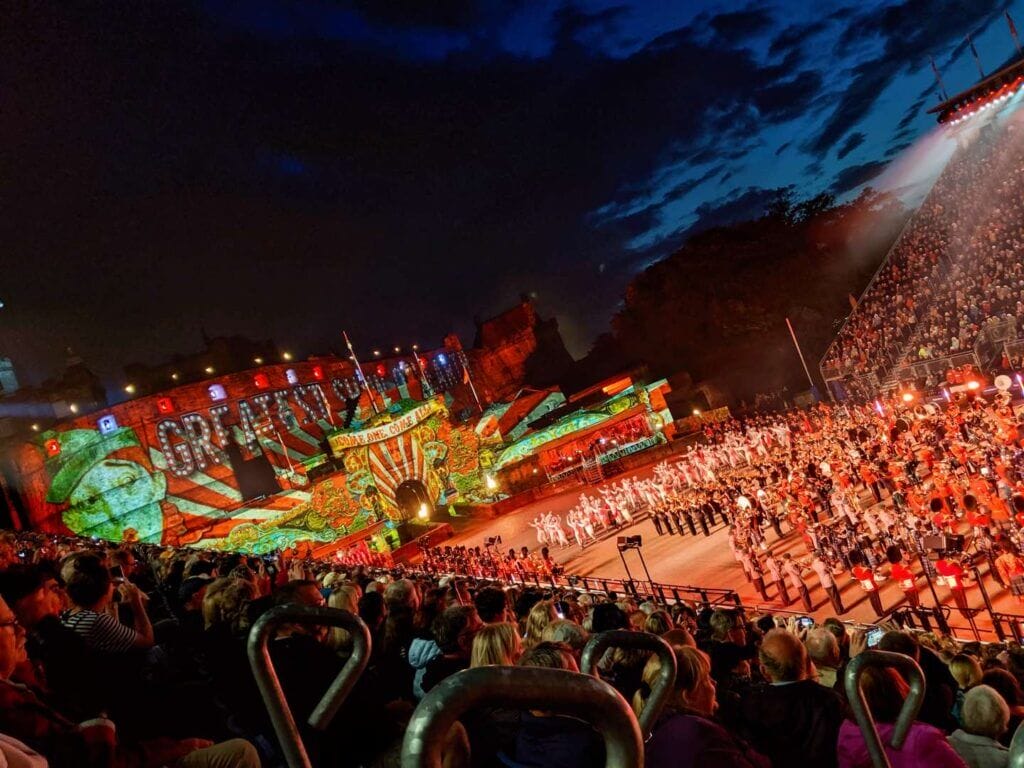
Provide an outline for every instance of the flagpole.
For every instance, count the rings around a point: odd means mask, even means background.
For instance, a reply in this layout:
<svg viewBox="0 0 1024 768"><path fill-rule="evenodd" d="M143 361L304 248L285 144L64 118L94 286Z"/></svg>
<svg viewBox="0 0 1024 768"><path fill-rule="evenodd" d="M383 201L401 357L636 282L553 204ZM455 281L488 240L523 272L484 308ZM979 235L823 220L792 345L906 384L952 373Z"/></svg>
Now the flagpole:
<svg viewBox="0 0 1024 768"><path fill-rule="evenodd" d="M786 317L786 323L790 333L793 342L809 382L812 389L817 388L812 378L798 342L794 329L788 317Z"/></svg>
<svg viewBox="0 0 1024 768"><path fill-rule="evenodd" d="M369 398L375 414L379 414L380 412L377 406L368 382L364 374L359 361L355 353L346 331L343 331L343 337L357 370L358 375Z"/></svg>
<svg viewBox="0 0 1024 768"><path fill-rule="evenodd" d="M970 35L969 34L965 36L970 48L981 78L985 79L985 74L981 64L979 56Z"/></svg>
<svg viewBox="0 0 1024 768"><path fill-rule="evenodd" d="M466 383L469 384L472 394L480 412L483 413L483 408L475 387L468 362L468 359L464 351L460 349L459 352L460 357L466 376Z"/></svg>
<svg viewBox="0 0 1024 768"><path fill-rule="evenodd" d="M938 69L933 58L929 57L932 70L936 80L941 98L944 102L948 100L948 96L946 91Z"/></svg>

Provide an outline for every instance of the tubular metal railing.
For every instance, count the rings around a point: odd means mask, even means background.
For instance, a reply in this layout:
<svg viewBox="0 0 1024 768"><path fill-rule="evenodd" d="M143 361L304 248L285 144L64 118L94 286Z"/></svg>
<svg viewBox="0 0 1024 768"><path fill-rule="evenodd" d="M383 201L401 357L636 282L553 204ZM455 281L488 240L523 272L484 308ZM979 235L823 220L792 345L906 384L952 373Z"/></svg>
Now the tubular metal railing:
<svg viewBox="0 0 1024 768"><path fill-rule="evenodd" d="M535 709L577 717L597 727L604 741L607 768L640 768L643 763L643 741L637 720L621 695L608 684L594 677L564 670L532 667L480 667L462 671L443 680L428 693L413 713L404 737L401 763L403 768L441 768L443 746L450 730L463 713L487 706L500 706L515 709Z"/></svg>
<svg viewBox="0 0 1024 768"><path fill-rule="evenodd" d="M248 657L258 686L289 768L310 768L311 764L299 729L287 702L271 658L268 645L275 629L284 623L335 627L345 629L352 635L353 647L351 655L309 717L308 724L320 732L326 729L353 688L369 662L371 643L369 630L359 617L341 609L295 605L285 605L270 609L257 620L250 632L248 642Z"/></svg>
<svg viewBox="0 0 1024 768"><path fill-rule="evenodd" d="M891 768L891 764L880 737L876 724L861 687L861 676L867 668L896 668L908 683L910 689L893 729L889 745L894 751L902 748L910 729L920 710L925 691L925 680L920 667L913 659L903 654L872 650L866 650L851 659L847 667L844 678L844 686L852 712L864 738L874 768Z"/></svg>
<svg viewBox="0 0 1024 768"><path fill-rule="evenodd" d="M676 655L671 646L662 638L651 633L622 630L611 630L591 635L582 652L580 668L584 674L595 674L600 660L607 649L614 648L649 651L658 655L660 662L660 669L657 681L653 686L638 720L644 739L649 738L655 723L674 691L677 669Z"/></svg>

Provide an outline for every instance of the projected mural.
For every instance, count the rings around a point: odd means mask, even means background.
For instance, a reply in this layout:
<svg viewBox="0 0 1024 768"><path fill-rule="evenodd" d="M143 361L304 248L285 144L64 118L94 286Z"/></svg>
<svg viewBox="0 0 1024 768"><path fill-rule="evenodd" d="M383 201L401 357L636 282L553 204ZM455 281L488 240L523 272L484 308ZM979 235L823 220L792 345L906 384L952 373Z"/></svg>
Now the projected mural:
<svg viewBox="0 0 1024 768"><path fill-rule="evenodd" d="M260 554L302 543L316 546L341 541L380 522L388 531L423 508L440 511L453 501L478 501L484 484L478 455L480 444L472 424L454 425L448 410L451 396L435 393L446 383L462 381L458 369L428 377L428 365L453 367L442 352L414 367L397 361L390 370L379 364L371 382L358 378L347 361L269 367L134 400L95 415L74 420L22 447L16 458L21 478L21 491L31 527L114 540L204 547Z"/></svg>

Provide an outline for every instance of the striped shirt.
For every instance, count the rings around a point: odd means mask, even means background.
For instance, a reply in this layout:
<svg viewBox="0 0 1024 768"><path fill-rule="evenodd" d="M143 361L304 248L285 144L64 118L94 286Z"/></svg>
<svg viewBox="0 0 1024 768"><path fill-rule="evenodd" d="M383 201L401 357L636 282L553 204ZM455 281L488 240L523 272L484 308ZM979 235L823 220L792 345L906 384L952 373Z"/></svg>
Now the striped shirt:
<svg viewBox="0 0 1024 768"><path fill-rule="evenodd" d="M88 647L94 650L109 653L124 652L134 647L139 637L135 630L121 623L108 614L95 612L90 610L82 610L75 612L65 611L61 617L62 623L81 637Z"/></svg>

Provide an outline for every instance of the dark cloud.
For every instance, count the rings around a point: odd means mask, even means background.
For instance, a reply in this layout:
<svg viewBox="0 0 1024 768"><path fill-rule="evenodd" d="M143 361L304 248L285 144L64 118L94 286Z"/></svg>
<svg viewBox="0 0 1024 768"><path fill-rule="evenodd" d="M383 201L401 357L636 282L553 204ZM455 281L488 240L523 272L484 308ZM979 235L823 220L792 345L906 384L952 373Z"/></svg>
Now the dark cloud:
<svg viewBox="0 0 1024 768"><path fill-rule="evenodd" d="M860 132L856 132L849 135L843 143L837 153L837 159L842 160L847 156L855 149L864 143L866 137L864 133Z"/></svg>
<svg viewBox="0 0 1024 768"><path fill-rule="evenodd" d="M926 99L922 97L916 100L908 107L903 116L896 126L897 131L901 131L911 125L914 121L920 117L921 111L925 104Z"/></svg>
<svg viewBox="0 0 1024 768"><path fill-rule="evenodd" d="M795 118L803 113L821 89L822 79L819 73L812 71L803 71L790 80L765 87L757 92L754 101L762 115L774 121L783 122Z"/></svg>
<svg viewBox="0 0 1024 768"><path fill-rule="evenodd" d="M708 22L710 27L722 38L731 44L739 43L767 31L774 25L774 21L770 13L764 9L751 6L744 10L719 14L712 17Z"/></svg>
<svg viewBox="0 0 1024 768"><path fill-rule="evenodd" d="M780 155L787 149L792 145L793 141L786 141L775 150L775 155L778 156Z"/></svg>
<svg viewBox="0 0 1024 768"><path fill-rule="evenodd" d="M769 54L773 56L789 53L794 50L800 49L811 37L825 30L828 26L827 21L812 21L814 22L793 24L785 28L773 39L769 48Z"/></svg>
<svg viewBox="0 0 1024 768"><path fill-rule="evenodd" d="M723 184L733 177L734 173L731 171L729 171L722 175L722 176L719 180L719 184Z"/></svg>
<svg viewBox="0 0 1024 768"><path fill-rule="evenodd" d="M695 189L709 180L721 173L725 168L725 164L719 164L707 170L704 174L696 178L685 180L676 185L665 194L663 198L664 202L672 202L686 196Z"/></svg>
<svg viewBox="0 0 1024 768"><path fill-rule="evenodd" d="M890 158L894 157L908 147L912 146L913 142L903 142L889 147L885 153L885 158Z"/></svg>
<svg viewBox="0 0 1024 768"><path fill-rule="evenodd" d="M1000 15L1007 4L1006 0L905 0L900 3L880 8L864 9L849 17L838 46L840 52L847 52L863 46L864 42L877 39L884 40L882 54L867 58L852 69L852 81L816 136L807 144L806 150L817 155L825 154L855 125L862 119L897 75L902 72L913 72L926 65L928 54L961 42L964 28L984 28Z"/></svg>
<svg viewBox="0 0 1024 768"><path fill-rule="evenodd" d="M871 161L850 166L841 170L835 177L830 187L832 193L838 195L856 188L864 184L879 175L889 164L885 161Z"/></svg>
<svg viewBox="0 0 1024 768"><path fill-rule="evenodd" d="M613 6L594 12L588 12L571 3L563 6L556 11L553 18L556 28L555 36L556 46L574 45L582 39L592 34L604 37L618 34L620 30L619 22L629 9L625 6Z"/></svg>
<svg viewBox="0 0 1024 768"><path fill-rule="evenodd" d="M399 27L420 27L462 30L470 27L493 14L506 14L519 4L508 0L493 0L487 3L476 0L431 0L427 2L420 0L344 0L338 5L355 9L367 20L377 24Z"/></svg>
<svg viewBox="0 0 1024 768"><path fill-rule="evenodd" d="M759 187L751 187L741 188L737 187L718 200L703 203L695 209L696 220L685 231L686 236L691 236L715 227L726 225L741 221L748 221L762 216L771 204L780 198L784 193L792 191L792 187L781 189L767 189Z"/></svg>

